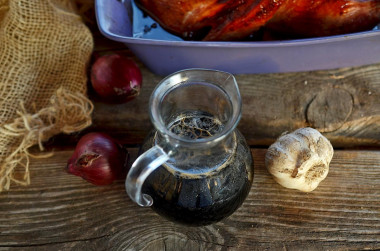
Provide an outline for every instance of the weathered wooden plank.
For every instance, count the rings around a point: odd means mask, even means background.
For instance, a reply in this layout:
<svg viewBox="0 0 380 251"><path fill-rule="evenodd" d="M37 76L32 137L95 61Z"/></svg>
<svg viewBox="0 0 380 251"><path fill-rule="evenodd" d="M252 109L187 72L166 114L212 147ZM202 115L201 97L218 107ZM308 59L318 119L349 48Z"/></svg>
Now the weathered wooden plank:
<svg viewBox="0 0 380 251"><path fill-rule="evenodd" d="M380 146L380 63L366 66L318 71L271 74L260 74L236 75L242 96L243 104L243 114L239 127L250 145L261 145L266 146L274 142L276 138L285 131L291 131L302 127L311 126L323 132L332 142L335 147L368 146ZM90 92L90 96L95 105L93 126L87 130L106 131L130 144L141 144L151 127L148 114L149 110L148 104L150 95L157 84L164 76L157 76L144 67L138 59L134 57L124 44L109 40L104 37L93 27L93 31L95 42L95 54L101 54L115 52L122 52L128 54L135 59L141 68L143 75L143 86L141 94L137 99L123 105L109 105L102 103Z"/></svg>
<svg viewBox="0 0 380 251"><path fill-rule="evenodd" d="M313 193L304 193L283 188L274 181L264 167L265 149L253 149L255 164L255 178L250 194L243 206L230 217L216 224L204 227L185 227L169 222L158 216L148 208L142 208L132 203L125 193L123 181L121 180L109 186L97 187L64 172L66 162L72 153L72 148L55 149L55 156L48 159L34 159L30 166L32 183L29 187L14 186L11 191L0 193L0 250L16 249L23 250L154 250L250 250L277 249L306 250L380 249L380 151L336 151L331 164L329 175ZM136 159L137 149L131 148L131 159Z"/></svg>
<svg viewBox="0 0 380 251"><path fill-rule="evenodd" d="M362 145L380 146L380 63L367 66L320 71L291 73L244 75L236 75L242 96L243 104L243 112L241 121L238 128L245 136L250 145L268 145L274 142L277 137L286 131L292 131L301 127L311 126L323 132L331 141L335 147L348 147ZM148 116L149 110L148 104L150 95L156 85L164 77L155 75L140 64L144 77L141 95L137 99L123 105L109 105L102 103L92 95L96 107L93 115L94 121L93 126L88 130L106 130L118 137L122 137L130 144L140 144L151 128L151 123Z"/></svg>

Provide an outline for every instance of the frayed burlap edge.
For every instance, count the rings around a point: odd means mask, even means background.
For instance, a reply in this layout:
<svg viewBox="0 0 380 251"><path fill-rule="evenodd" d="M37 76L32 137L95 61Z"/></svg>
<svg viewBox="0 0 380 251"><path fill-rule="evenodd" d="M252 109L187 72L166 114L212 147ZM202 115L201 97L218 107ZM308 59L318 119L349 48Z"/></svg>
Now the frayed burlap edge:
<svg viewBox="0 0 380 251"><path fill-rule="evenodd" d="M38 144L41 151L44 150L43 143L52 136L62 132L69 133L79 131L87 127L92 124L91 115L94 107L90 100L84 95L79 92L75 93L70 93L61 86L50 99L50 105L32 114L27 112L23 103L20 103L20 109L17 113L18 117L12 123L4 125L0 128L0 134L9 138L19 146L15 149L10 149L6 156L0 156L0 192L4 190L9 190L12 183L23 185L30 185L30 175L29 171L30 157L39 158L51 157L52 153L40 155L34 155L29 152L29 148ZM23 177L16 177L15 172L16 168L23 168Z"/></svg>

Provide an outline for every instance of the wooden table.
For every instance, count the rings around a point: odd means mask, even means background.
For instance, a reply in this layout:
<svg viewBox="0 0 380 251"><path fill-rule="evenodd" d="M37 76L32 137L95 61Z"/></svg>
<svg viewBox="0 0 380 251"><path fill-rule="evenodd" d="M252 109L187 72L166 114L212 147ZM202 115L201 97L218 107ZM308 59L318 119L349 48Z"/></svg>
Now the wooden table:
<svg viewBox="0 0 380 251"><path fill-rule="evenodd" d="M128 146L132 161L136 158L138 148L151 127L148 115L148 99L154 87L162 77L153 74L140 63L144 79L141 95L135 100L123 105L108 105L100 102L90 95L94 102L93 125L81 133L70 135L59 135L46 143L47 149L54 151L54 156L47 159L33 159L30 167L32 184L28 187L14 186L10 190L0 194L0 250L355 250L380 249L380 64L350 68L321 71L279 74L247 75L236 75L243 99L243 115L239 127L250 145L254 156L255 178L249 196L242 206L230 217L218 223L204 227L186 227L169 222L157 215L150 208L142 208L133 203L125 193L124 181L120 180L109 186L96 187L78 177L67 174L64 170L67 161L73 152L76 143L80 136L89 131L104 131L120 139ZM306 126L311 126L323 132L333 143L335 151L328 176L314 192L307 193L286 189L277 184L266 170L264 160L267 147L282 133ZM97 52L124 49L121 44L102 41L97 44Z"/></svg>

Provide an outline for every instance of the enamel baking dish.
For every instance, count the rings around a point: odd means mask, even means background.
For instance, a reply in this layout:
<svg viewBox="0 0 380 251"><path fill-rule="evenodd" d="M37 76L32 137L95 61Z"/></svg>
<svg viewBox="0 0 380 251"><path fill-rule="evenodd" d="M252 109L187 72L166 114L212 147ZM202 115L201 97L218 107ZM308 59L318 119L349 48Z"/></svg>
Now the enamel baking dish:
<svg viewBox="0 0 380 251"><path fill-rule="evenodd" d="M271 41L228 42L184 41L163 32L158 35L147 34L139 36L135 30L136 24L143 15L136 12L136 8L130 0L123 1L117 0L96 0L95 6L98 25L102 34L112 40L122 42L153 72L160 75L166 75L182 69L191 68L202 68L215 69L237 74L273 73L284 72L293 72L330 69L371 64L380 62L380 30L376 28L368 31L343 35L306 39Z"/></svg>

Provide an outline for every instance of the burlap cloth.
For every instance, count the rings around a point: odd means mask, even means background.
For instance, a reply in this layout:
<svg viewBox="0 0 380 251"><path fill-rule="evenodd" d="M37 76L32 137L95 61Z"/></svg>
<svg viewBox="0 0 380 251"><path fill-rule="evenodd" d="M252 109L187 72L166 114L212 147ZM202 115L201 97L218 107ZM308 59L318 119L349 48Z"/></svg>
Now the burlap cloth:
<svg viewBox="0 0 380 251"><path fill-rule="evenodd" d="M93 40L90 32L76 12L71 0L0 0L0 191L8 190L13 183L26 185L30 183L29 164L31 155L27 150L32 146L38 144L43 150L43 142L56 134L76 132L90 125L93 106L86 96L86 90L87 76L86 71L88 62L93 49Z"/></svg>

